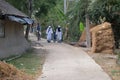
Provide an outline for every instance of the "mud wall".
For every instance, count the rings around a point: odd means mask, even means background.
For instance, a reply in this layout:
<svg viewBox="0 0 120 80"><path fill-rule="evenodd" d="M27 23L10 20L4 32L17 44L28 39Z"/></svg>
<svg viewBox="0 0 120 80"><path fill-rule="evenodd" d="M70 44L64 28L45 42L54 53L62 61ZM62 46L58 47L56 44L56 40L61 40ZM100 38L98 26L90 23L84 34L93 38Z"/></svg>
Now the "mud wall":
<svg viewBox="0 0 120 80"><path fill-rule="evenodd" d="M22 53L27 49L29 48L29 44L24 37L24 30L23 25L19 23L6 20L7 21L1 22L4 24L2 24L5 28L5 36L6 37L0 38L0 58L3 58L8 57L13 55L17 55Z"/></svg>

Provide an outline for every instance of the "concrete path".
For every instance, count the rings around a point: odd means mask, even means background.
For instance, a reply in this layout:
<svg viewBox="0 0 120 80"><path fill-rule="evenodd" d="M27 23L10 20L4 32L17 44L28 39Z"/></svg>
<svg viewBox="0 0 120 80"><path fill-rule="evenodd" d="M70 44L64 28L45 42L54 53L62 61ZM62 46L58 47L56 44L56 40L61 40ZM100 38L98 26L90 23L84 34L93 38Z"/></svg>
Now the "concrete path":
<svg viewBox="0 0 120 80"><path fill-rule="evenodd" d="M75 47L62 43L61 44L59 43L48 43L44 40L40 41L40 42L48 52L48 53L45 63L43 67L43 74L36 80L111 80L111 79L101 68L98 64L96 64L94 60L85 53L82 49Z"/></svg>

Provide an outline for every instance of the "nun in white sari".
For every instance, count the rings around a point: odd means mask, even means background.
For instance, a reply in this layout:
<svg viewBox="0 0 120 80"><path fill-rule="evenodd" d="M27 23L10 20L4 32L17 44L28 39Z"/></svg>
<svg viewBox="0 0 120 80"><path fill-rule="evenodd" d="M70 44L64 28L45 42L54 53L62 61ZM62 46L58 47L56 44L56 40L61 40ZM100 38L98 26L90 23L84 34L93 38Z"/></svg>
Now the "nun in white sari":
<svg viewBox="0 0 120 80"><path fill-rule="evenodd" d="M62 41L62 31L61 26L57 26L59 27L56 29L57 41L60 42Z"/></svg>
<svg viewBox="0 0 120 80"><path fill-rule="evenodd" d="M52 38L53 31L51 26L48 26L47 31L46 29L47 39L48 43L50 43Z"/></svg>

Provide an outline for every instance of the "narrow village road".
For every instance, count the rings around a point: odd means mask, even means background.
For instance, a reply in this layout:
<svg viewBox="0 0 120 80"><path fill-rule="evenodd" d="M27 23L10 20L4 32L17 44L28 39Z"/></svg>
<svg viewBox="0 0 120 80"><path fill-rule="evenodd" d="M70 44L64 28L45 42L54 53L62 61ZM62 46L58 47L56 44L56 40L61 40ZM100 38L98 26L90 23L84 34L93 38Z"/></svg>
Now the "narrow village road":
<svg viewBox="0 0 120 80"><path fill-rule="evenodd" d="M44 40L41 40L40 42L48 52L45 63L43 67L43 72L42 70L43 74L36 80L111 80L110 78L103 70L98 64L96 64L94 60L85 53L82 49L75 47L62 43L48 43Z"/></svg>

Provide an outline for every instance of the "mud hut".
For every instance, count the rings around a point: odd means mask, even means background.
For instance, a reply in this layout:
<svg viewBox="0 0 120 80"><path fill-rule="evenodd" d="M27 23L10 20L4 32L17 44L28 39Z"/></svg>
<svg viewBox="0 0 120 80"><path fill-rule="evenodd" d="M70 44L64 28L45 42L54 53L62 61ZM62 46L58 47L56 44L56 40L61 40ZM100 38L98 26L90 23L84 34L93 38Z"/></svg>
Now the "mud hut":
<svg viewBox="0 0 120 80"><path fill-rule="evenodd" d="M3 58L15 55L17 55L23 52L27 49L29 48L29 44L24 37L24 24L32 24L32 20L29 18L28 17L28 16L18 10L12 6L7 2L4 1L6 0L0 0L0 58Z"/></svg>

